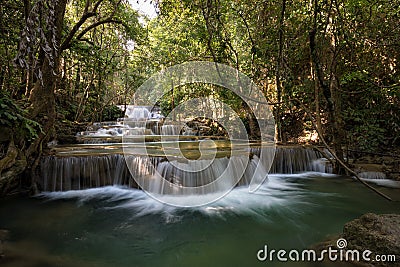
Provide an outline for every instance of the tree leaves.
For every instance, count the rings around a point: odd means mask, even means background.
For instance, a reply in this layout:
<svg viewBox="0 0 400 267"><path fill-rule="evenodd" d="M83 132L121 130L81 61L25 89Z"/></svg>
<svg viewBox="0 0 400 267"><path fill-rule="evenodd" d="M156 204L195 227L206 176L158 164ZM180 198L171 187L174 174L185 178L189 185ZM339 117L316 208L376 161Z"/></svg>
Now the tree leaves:
<svg viewBox="0 0 400 267"><path fill-rule="evenodd" d="M14 133L16 138L25 139L29 141L32 141L39 136L38 135L42 130L41 126L37 122L27 118L27 113L23 110L11 99L3 93L1 91L0 96L0 125L12 129Z"/></svg>

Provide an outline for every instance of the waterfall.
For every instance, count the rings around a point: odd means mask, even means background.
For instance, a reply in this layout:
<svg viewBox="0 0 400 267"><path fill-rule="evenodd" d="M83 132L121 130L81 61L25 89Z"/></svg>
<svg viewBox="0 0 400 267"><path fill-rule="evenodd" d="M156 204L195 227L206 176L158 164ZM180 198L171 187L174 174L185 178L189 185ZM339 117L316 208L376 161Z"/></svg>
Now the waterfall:
<svg viewBox="0 0 400 267"><path fill-rule="evenodd" d="M128 169L126 163L124 156L119 154L110 154L112 155L98 156L64 157L49 156L43 159L41 163L41 179L38 183L43 191L59 191L78 190L96 187L100 187L110 185L124 185L136 188L137 186ZM141 156L127 156L129 161L135 166L134 171L134 175L142 176L150 174L153 166L157 166L161 158L159 157L153 157L149 158Z"/></svg>
<svg viewBox="0 0 400 267"><path fill-rule="evenodd" d="M169 161L162 157L148 157L135 155L125 156L118 154L91 156L79 156L65 157L49 156L44 158L41 163L41 179L37 182L43 191L58 191L77 190L110 185L122 185L136 188L137 184L131 176L126 164L130 166L134 177L146 179L146 183L156 192L167 194L175 194L167 185L171 183L184 187L198 187L211 183L222 175L226 175L235 181L240 180L238 185L248 185L253 176L260 181L267 175L267 171L262 167L270 165L271 158L259 158L260 148L251 148L252 158L247 155L217 158L213 160L211 164L203 160L189 160L185 161L175 160ZM318 171L331 172L330 166L320 153L313 150L300 147L277 148L275 156L270 173L295 173L307 171ZM239 169L244 165L246 170L242 176L238 177ZM153 179L157 173L166 179ZM223 174L227 167L229 161L232 161L229 170ZM256 168L260 162L261 167ZM216 182L216 187L220 186Z"/></svg>
<svg viewBox="0 0 400 267"><path fill-rule="evenodd" d="M182 127L178 125L168 124L170 125L162 125L161 128L161 135L179 135Z"/></svg>
<svg viewBox="0 0 400 267"><path fill-rule="evenodd" d="M103 186L114 184L116 178L122 183L130 183L129 172L124 163L122 155L109 155L105 156L68 157L60 157L50 156L45 158L41 163L41 181L39 181L40 187L45 191L58 191L77 190Z"/></svg>
<svg viewBox="0 0 400 267"><path fill-rule="evenodd" d="M323 157L321 153L312 149L301 147L277 147L275 151L275 156L269 173L275 173L290 174L308 171L315 171L319 172L332 173L332 167L329 161ZM258 156L260 155L260 148L251 148L251 153ZM264 162L264 166L268 166L268 164ZM266 160L270 160L267 157ZM259 159L262 161L264 159Z"/></svg>
<svg viewBox="0 0 400 267"><path fill-rule="evenodd" d="M137 120L135 121L146 120L150 118L151 118L151 114L149 110L145 107L138 107L132 106L134 107L128 107L125 113L126 116L130 119Z"/></svg>
<svg viewBox="0 0 400 267"><path fill-rule="evenodd" d="M149 111L152 107L130 106L127 107L125 118L120 118L114 122L97 122L87 127L87 130L76 134L78 142L86 144L116 143L121 141L122 136L134 136L157 135L168 135L193 134L192 129L185 124L180 125L174 124L164 121L164 117L157 111Z"/></svg>
<svg viewBox="0 0 400 267"><path fill-rule="evenodd" d="M365 171L358 173L359 177L367 179L386 179L386 174L382 172L372 171Z"/></svg>
<svg viewBox="0 0 400 267"><path fill-rule="evenodd" d="M214 181L224 173L230 160L235 161L230 165L234 167L232 172L226 172L226 175L231 175L231 178L239 180L238 174L239 165L246 166L244 164L248 157L217 158L210 164L204 160L192 160L185 163L174 161L169 162L160 157L150 157L130 155L125 159L123 155L115 154L103 156L69 157L59 157L51 156L44 158L41 164L41 180L39 181L40 188L44 191L60 191L77 190L110 185L125 185L131 187L137 187L136 182L132 179L126 164L130 165L133 177L141 177L148 180L154 190L162 194L171 193L164 191L167 183L172 183L186 187L196 187L208 184ZM152 178L156 172L164 178L161 183L154 183ZM250 181L252 173L248 171L245 179Z"/></svg>
<svg viewBox="0 0 400 267"><path fill-rule="evenodd" d="M144 127L136 127L134 128L130 128L125 130L124 133L126 135L132 136L137 135L149 135L153 134L152 130Z"/></svg>
<svg viewBox="0 0 400 267"><path fill-rule="evenodd" d="M222 158L218 158L213 160L210 165L208 161L202 160L192 160L184 163L175 161L170 162L166 161L160 163L157 167L157 175L165 179L151 179L147 180L148 188L150 188L151 192L163 195L183 195L183 188L189 189L193 194L206 194L212 192L217 192L226 186L226 183L235 185L240 178L241 178L240 167L245 167L245 161L248 161L248 157L235 157L229 158L226 157ZM229 161L233 161L235 163L228 167ZM206 188L203 186L211 184L211 188Z"/></svg>

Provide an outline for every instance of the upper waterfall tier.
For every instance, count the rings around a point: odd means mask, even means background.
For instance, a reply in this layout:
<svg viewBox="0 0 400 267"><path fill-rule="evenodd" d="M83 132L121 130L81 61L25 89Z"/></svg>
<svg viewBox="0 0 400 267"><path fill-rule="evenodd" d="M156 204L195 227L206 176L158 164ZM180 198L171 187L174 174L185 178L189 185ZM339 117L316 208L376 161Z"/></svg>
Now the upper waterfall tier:
<svg viewBox="0 0 400 267"><path fill-rule="evenodd" d="M127 105L126 108L125 113L125 117L131 120L141 121L151 119L162 119L165 117L161 114L160 110L153 107L141 106Z"/></svg>
<svg viewBox="0 0 400 267"><path fill-rule="evenodd" d="M121 118L114 122L100 122L94 123L88 127L86 131L77 133L78 142L90 144L113 143L121 142L121 136L142 136L151 135L174 136L182 135L189 136L196 136L201 135L199 131L195 131L182 122L166 122L163 115L161 114L160 110L149 107L128 105L126 106L125 117Z"/></svg>

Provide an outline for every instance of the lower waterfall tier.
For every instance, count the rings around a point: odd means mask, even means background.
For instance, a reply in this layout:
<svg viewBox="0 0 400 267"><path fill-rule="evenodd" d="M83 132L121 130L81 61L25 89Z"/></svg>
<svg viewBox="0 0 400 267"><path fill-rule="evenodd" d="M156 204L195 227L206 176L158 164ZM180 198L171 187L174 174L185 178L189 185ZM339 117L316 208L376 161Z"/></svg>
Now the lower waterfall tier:
<svg viewBox="0 0 400 267"><path fill-rule="evenodd" d="M227 157L215 158L210 162L203 160L195 160L183 162L176 160L169 161L164 157L151 157L135 155L125 156L121 154L77 156L66 157L50 156L44 158L41 163L41 174L38 183L40 189L44 191L59 191L78 190L113 185L120 185L137 188L138 184L135 179L145 179L150 187L161 194L170 193L166 186L170 183L184 187L200 187L214 182L217 187L219 178L230 179L235 183L243 185L249 184L252 177L262 181L268 173L296 173L308 171L331 172L330 167L320 153L311 149L300 147L293 147L289 148L276 148L275 155L271 166L271 158L265 157L259 159L260 149L252 148L249 154ZM156 174L161 176L165 179L154 179Z"/></svg>

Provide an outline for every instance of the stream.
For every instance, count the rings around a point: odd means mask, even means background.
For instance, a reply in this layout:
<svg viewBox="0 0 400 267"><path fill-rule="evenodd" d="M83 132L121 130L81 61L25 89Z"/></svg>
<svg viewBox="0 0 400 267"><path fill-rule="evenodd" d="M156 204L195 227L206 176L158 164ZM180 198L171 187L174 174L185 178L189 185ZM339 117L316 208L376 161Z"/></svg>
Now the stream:
<svg viewBox="0 0 400 267"><path fill-rule="evenodd" d="M42 192L32 197L15 196L2 199L0 207L0 228L9 232L6 242L0 245L1 265L8 267L80 266L113 267L144 266L198 267L251 266L323 266L323 264L304 261L259 261L256 253L266 245L271 249L306 249L329 238L334 238L341 233L345 223L366 213L400 213L399 202L389 202L368 189L352 178L330 174L329 162L314 150L302 147L267 147L268 154L264 154L260 144L245 144L240 141L230 141L192 135L193 129L185 128L186 134L175 126L161 125L157 119L148 127L140 118L149 116L156 117L142 107L131 112L129 125L105 123L78 135L83 143L53 147L52 154L42 159L40 177L37 183ZM396 200L400 200L400 182L383 179L368 179L383 192ZM188 193L181 188L201 188L221 177L228 181L228 188L220 181L214 187L199 194ZM137 187L141 179L148 181L146 185L160 195L158 199ZM254 176L260 185L255 192L248 190ZM231 187L224 195L213 198L213 194ZM129 143L120 141L124 134L130 138ZM159 180L155 179L155 173L160 173L165 179ZM184 203L203 203L189 206ZM217 200L204 202L204 198ZM211 154L212 162L207 161ZM246 167L240 169L242 162Z"/></svg>
<svg viewBox="0 0 400 267"><path fill-rule="evenodd" d="M349 177L340 177L324 173L308 172L300 174L272 174L256 193L249 193L247 187L236 187L225 197L209 205L193 208L174 207L159 202L140 190L116 186L61 192L45 192L32 198L24 198L16 197L3 200L0 209L0 228L10 230L10 236L5 248L6 257L3 266L264 266L312 266L310 262L258 262L256 252L266 244L271 248L280 249L303 249L341 232L344 223L368 212L381 213L400 212L398 203L390 203L364 187ZM380 187L383 192L395 198L400 196L400 189Z"/></svg>

